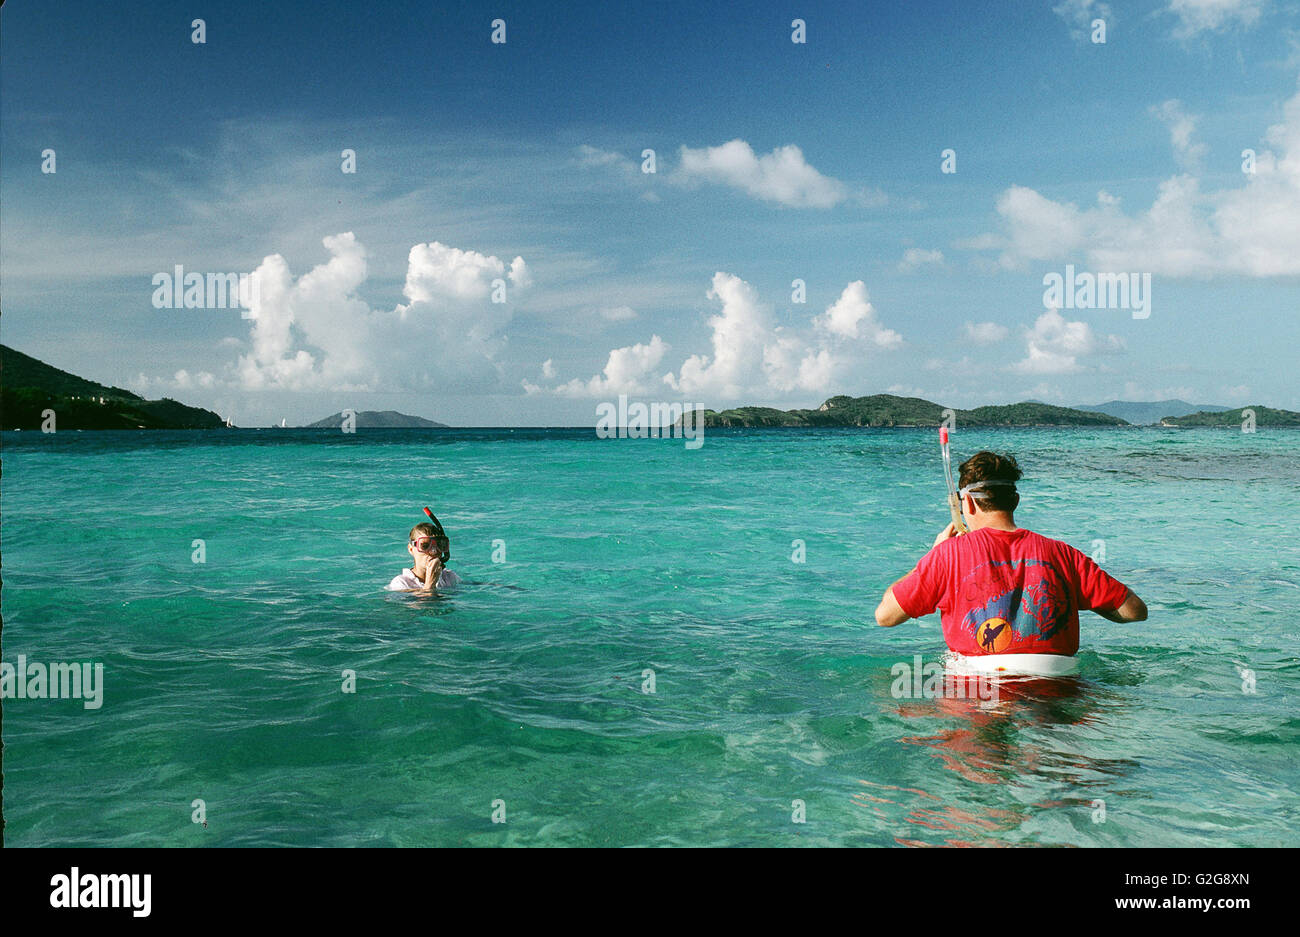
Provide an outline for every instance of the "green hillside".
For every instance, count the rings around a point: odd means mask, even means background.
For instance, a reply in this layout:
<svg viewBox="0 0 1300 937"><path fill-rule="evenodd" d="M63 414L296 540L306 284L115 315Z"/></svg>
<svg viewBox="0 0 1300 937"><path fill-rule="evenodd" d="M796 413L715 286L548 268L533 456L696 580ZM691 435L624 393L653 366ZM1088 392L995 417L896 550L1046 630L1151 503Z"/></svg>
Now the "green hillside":
<svg viewBox="0 0 1300 937"><path fill-rule="evenodd" d="M110 396L128 400L142 401L138 395L119 388L106 386L69 373L9 347L0 344L0 374L5 388L37 388L52 394L71 397Z"/></svg>
<svg viewBox="0 0 1300 937"><path fill-rule="evenodd" d="M56 430L147 429L199 429L223 427L225 422L212 411L188 406L170 398L148 401L129 391L88 380L54 367L16 350L0 344L0 429L40 430L43 422L43 410L54 410Z"/></svg>
<svg viewBox="0 0 1300 937"><path fill-rule="evenodd" d="M705 409L705 426L745 427L750 426L805 426L810 425L800 414L808 411L785 411L764 407L744 407L717 412Z"/></svg>
<svg viewBox="0 0 1300 937"><path fill-rule="evenodd" d="M1024 402L1016 404L980 407L967 411L957 411L957 422L965 425L998 426L1121 426L1130 425L1121 418L1107 414L1033 402Z"/></svg>
<svg viewBox="0 0 1300 937"><path fill-rule="evenodd" d="M763 407L744 407L719 411L705 410L705 427L853 426L864 427L938 427L943 421L945 408L939 404L919 398L880 394L856 398L841 395L830 398L815 410L801 409L786 411ZM1128 425L1123 419L1105 414L1032 402L1008 405L986 406L968 410L955 410L955 419L958 426L1119 426Z"/></svg>
<svg viewBox="0 0 1300 937"><path fill-rule="evenodd" d="M1159 425L1174 427L1219 427L1240 429L1244 420L1243 411L1247 409L1254 411L1256 427L1300 426L1300 412L1265 407L1261 405L1252 405L1248 407L1218 412L1208 412L1204 411L1178 417L1169 416L1162 419Z"/></svg>

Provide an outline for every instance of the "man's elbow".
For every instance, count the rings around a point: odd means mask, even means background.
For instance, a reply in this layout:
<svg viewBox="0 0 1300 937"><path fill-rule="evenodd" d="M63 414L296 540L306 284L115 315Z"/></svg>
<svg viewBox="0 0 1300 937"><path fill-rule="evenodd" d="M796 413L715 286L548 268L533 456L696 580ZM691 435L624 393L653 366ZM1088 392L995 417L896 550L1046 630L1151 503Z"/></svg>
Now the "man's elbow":
<svg viewBox="0 0 1300 937"><path fill-rule="evenodd" d="M877 624L882 627L894 627L908 620L908 616L900 607L886 599L879 604L875 612L875 619Z"/></svg>
<svg viewBox="0 0 1300 937"><path fill-rule="evenodd" d="M1148 609L1144 602L1134 593L1130 591L1122 604L1117 611L1124 622L1138 622L1146 620L1148 616Z"/></svg>

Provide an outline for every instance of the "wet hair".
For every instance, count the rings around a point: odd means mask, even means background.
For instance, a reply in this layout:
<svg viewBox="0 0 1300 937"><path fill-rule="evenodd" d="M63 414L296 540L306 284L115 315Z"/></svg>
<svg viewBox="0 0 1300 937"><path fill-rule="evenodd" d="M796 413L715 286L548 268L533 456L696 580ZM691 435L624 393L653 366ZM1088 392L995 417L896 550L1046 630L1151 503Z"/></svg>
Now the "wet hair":
<svg viewBox="0 0 1300 937"><path fill-rule="evenodd" d="M1023 476L1014 456L997 454L990 451L980 451L959 465L958 489L961 489L981 481L999 481L1016 482ZM970 493L981 510L992 511L1013 511L1019 502L1019 495L1013 486L998 485Z"/></svg>

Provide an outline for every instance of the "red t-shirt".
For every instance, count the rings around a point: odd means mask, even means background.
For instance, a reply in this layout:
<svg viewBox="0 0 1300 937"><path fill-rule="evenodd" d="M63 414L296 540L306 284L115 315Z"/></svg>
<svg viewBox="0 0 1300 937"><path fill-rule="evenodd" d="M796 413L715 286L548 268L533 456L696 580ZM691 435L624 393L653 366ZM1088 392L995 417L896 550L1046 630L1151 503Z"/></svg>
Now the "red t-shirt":
<svg viewBox="0 0 1300 937"><path fill-rule="evenodd" d="M944 637L950 649L964 655L1024 653L1076 654L1079 641L1078 610L1113 610L1123 603L1129 590L1078 549L1023 528L1012 531L984 528L951 538L931 549L912 572L892 588L900 607L911 617L922 617L940 608Z"/></svg>

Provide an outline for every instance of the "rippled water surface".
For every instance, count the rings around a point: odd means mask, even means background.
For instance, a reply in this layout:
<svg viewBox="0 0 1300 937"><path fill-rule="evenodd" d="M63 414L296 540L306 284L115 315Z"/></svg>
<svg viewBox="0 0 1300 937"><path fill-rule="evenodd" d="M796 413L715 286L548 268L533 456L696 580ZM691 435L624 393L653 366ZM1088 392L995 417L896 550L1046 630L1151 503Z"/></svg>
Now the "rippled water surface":
<svg viewBox="0 0 1300 937"><path fill-rule="evenodd" d="M3 434L3 660L103 662L104 705L90 712L78 700L4 700L4 802L7 845L940 845L944 844L1277 845L1292 843L1300 812L1300 658L1296 633L1300 432L968 430L953 436L957 459L983 447L1014 452L1027 472L1016 522L1095 554L1149 603L1149 621L1121 626L1084 612L1078 679L1008 687L996 704L893 697L891 666L944 650L936 616L886 631L871 620L880 592L912 566L947 519L935 433L916 430L716 431L694 452L677 440L597 440L591 430ZM429 503L452 535L453 568L475 584L438 600L381 591L406 562L405 535ZM195 799L205 801L208 828L190 822ZM343 671L356 671L356 693L342 693Z"/></svg>

